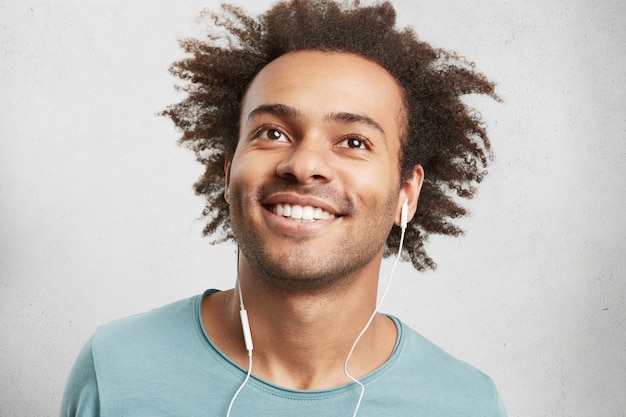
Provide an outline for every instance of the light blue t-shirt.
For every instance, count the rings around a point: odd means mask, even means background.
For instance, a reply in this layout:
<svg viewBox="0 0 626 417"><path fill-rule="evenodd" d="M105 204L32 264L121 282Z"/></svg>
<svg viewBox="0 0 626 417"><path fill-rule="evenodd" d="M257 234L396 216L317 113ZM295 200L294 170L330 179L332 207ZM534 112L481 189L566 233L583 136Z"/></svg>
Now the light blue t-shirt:
<svg viewBox="0 0 626 417"><path fill-rule="evenodd" d="M99 328L80 354L69 377L63 400L61 416L142 417L176 416L193 417L225 417L230 400L245 377L246 371L227 358L209 339L202 326L200 308L203 294L146 313L115 321ZM398 339L392 356L383 366L361 379L366 391L357 417L505 417L506 413L499 396L490 378L471 366L450 356L392 316L398 330ZM351 417L361 389L354 383L326 390L304 391L282 388L253 375L236 400L230 417L311 417L332 416Z"/></svg>

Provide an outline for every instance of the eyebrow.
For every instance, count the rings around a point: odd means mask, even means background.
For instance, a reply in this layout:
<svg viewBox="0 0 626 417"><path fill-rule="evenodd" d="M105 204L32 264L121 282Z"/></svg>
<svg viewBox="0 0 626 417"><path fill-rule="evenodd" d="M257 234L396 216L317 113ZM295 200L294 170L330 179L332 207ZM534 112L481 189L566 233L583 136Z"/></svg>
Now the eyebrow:
<svg viewBox="0 0 626 417"><path fill-rule="evenodd" d="M256 116L262 114L269 114L279 116L290 117L295 118L300 116L300 113L294 108L285 105L279 104L267 104L265 105L261 105L252 110L248 115L247 119L250 120Z"/></svg>
<svg viewBox="0 0 626 417"><path fill-rule="evenodd" d="M379 131L383 136L386 139L385 133L381 125L369 116L347 112L335 112L327 115L326 119L343 123L349 123L362 124ZM301 113L296 108L281 104L265 104L257 107L249 113L247 119L249 120L260 114L269 114L283 117L296 118L301 117Z"/></svg>
<svg viewBox="0 0 626 417"><path fill-rule="evenodd" d="M329 119L340 122L346 123L350 123L363 124L368 126L377 130L385 137L385 133L381 125L373 119L369 117L364 115L351 113L347 112L340 112L336 113L332 113L326 117Z"/></svg>

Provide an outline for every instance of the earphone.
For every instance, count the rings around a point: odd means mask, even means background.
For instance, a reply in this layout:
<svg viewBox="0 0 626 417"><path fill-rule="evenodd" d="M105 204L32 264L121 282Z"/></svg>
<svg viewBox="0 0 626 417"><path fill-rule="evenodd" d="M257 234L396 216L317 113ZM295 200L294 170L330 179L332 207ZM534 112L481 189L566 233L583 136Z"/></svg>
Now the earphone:
<svg viewBox="0 0 626 417"><path fill-rule="evenodd" d="M234 403L239 394L247 383L251 375L252 367L252 359L253 345L249 321L247 311L245 308L241 288L241 284L239 276L239 246L237 249L237 285L240 304L240 317L245 344L249 359L249 364L245 379L239 387L231 399L227 412L226 417L229 417Z"/></svg>
<svg viewBox="0 0 626 417"><path fill-rule="evenodd" d="M361 390L356 406L353 413L353 417L356 417L364 395L365 389L364 384L350 374L347 369L348 363L358 343L369 327L378 312L380 307L390 288L391 283L396 266L400 258L406 229L408 222L408 197L401 206L401 234L399 246L396 257L391 270L385 291L376 305L374 310L366 324L355 340L345 360L343 369L346 376L355 383L359 385ZM252 367L252 356L253 346L250 327L247 312L244 306L239 273L237 273L237 284L240 302L240 315L245 345L248 352L249 360L249 365L245 379L234 394L230 402L227 412L226 417L230 417L231 410L236 399L250 378ZM237 258L237 272L239 269L239 249L238 247Z"/></svg>
<svg viewBox="0 0 626 417"><path fill-rule="evenodd" d="M401 227L402 229L406 229L408 222L408 198L405 198L405 200L402 205L401 212Z"/></svg>
<svg viewBox="0 0 626 417"><path fill-rule="evenodd" d="M404 238L408 222L408 197L404 202L401 209L401 234L400 241L396 257L393 264L385 290L377 303L375 308L368 321L355 340L344 362L344 374L352 381L360 386L361 391L355 408L353 413L353 417L356 417L364 395L365 389L364 384L350 374L347 369L348 363L358 343L369 327L379 310L381 305L389 291L394 272L400 258L402 250Z"/></svg>

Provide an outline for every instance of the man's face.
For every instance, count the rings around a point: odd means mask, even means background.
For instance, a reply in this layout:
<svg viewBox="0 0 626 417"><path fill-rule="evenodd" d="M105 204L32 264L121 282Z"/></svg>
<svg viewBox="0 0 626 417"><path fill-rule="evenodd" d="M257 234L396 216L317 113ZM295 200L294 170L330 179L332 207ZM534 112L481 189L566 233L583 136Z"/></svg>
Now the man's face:
<svg viewBox="0 0 626 417"><path fill-rule="evenodd" d="M401 90L391 75L378 65L355 54L312 51L301 51L281 56L261 70L249 87L242 103L239 142L232 160L226 167L227 182L226 197L229 202L233 230L243 255L255 273L282 287L322 289L369 269L377 274L386 239L404 199L400 192L399 163L401 125L404 112Z"/></svg>

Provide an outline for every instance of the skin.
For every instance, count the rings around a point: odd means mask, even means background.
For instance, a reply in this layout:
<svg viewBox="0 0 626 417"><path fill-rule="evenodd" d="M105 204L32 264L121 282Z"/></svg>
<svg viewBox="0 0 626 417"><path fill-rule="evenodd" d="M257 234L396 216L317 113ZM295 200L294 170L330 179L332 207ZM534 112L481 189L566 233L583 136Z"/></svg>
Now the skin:
<svg viewBox="0 0 626 417"><path fill-rule="evenodd" d="M239 142L233 158L225 165L226 183L225 198L229 203L233 229L240 248L239 273L243 297L249 316L255 348L253 373L280 386L299 389L325 389L350 382L343 372L343 363L354 341L375 308L378 276L386 239L393 224L399 224L401 205L407 198L410 218L414 215L423 178L422 166L415 166L413 178L400 184L399 166L400 140L405 115L401 90L394 78L377 64L357 55L339 52L301 51L281 56L261 70L248 88L242 104ZM203 302L203 320L207 332L218 348L244 368L249 364L241 333L238 292L231 290L210 295ZM352 356L349 365L350 374L359 378L381 366L389 357L395 345L397 332L392 320L378 314ZM276 204L319 207L323 218L312 222L299 222L276 213Z"/></svg>

